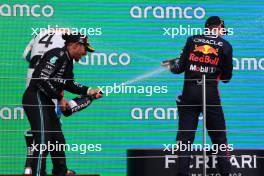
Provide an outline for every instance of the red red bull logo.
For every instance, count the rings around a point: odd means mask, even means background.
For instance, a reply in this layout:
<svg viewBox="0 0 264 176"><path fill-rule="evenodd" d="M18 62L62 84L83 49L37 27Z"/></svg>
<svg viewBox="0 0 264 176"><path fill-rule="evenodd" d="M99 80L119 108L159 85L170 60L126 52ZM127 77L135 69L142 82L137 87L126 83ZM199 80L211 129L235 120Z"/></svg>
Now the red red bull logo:
<svg viewBox="0 0 264 176"><path fill-rule="evenodd" d="M196 56L194 53L190 53L189 60L195 62L208 63L214 65L218 65L219 61L219 58L217 57L213 59L209 56L207 55L200 57Z"/></svg>
<svg viewBox="0 0 264 176"><path fill-rule="evenodd" d="M199 46L195 45L195 49L194 52L200 52L204 54L213 54L217 56L218 56L218 49L216 49L212 47L209 45L203 45Z"/></svg>

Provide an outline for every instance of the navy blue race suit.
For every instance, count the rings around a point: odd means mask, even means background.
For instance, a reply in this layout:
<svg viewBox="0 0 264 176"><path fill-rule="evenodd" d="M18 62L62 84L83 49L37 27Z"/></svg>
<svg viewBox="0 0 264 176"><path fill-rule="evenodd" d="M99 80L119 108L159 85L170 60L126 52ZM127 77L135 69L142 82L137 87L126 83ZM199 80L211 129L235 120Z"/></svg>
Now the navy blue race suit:
<svg viewBox="0 0 264 176"><path fill-rule="evenodd" d="M178 97L177 103L179 115L179 123L177 137L177 141L180 141L184 144L193 144L198 123L199 114L202 113L202 86L201 84L202 74L206 74L206 98L207 106L206 110L207 118L207 122L206 126L210 137L213 144L222 145L227 145L226 128L225 121L218 90L218 83L221 79L224 83L229 82L232 77L233 64L232 63L232 46L227 41L220 37L200 35L196 35L188 38L181 54L180 58L173 63L170 68L172 73L179 74L184 72L185 76L184 85L182 95ZM231 167L229 159L229 154L228 150L218 152L218 164L219 172L223 175L230 173ZM180 151L179 166L178 175L186 175L190 174L189 171L190 159L191 151Z"/></svg>

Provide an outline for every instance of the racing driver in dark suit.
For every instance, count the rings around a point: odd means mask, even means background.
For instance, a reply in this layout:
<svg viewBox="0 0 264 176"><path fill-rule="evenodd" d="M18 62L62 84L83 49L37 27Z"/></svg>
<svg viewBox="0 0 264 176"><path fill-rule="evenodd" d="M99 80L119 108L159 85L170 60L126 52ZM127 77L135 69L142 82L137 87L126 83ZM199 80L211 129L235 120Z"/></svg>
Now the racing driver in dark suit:
<svg viewBox="0 0 264 176"><path fill-rule="evenodd" d="M202 111L202 91L201 78L204 73L206 77L206 107L207 121L206 126L212 143L219 146L222 145L226 146L223 151L218 151L217 158L219 173L223 176L228 176L231 171L231 164L229 160L229 150L227 145L226 128L225 121L218 90L218 81L220 80L225 83L229 82L232 76L233 65L232 62L232 46L225 40L221 36L225 34L224 21L220 18L216 16L212 16L206 20L205 28L209 30L211 34L205 35L196 35L188 38L180 58L173 61L169 66L171 72L176 74L185 73L184 88L181 96L178 97L177 103L179 115L179 123L177 137L177 141L183 144L193 144L198 123L198 119L199 115ZM177 176L189 176L190 159L191 151L180 151L178 174Z"/></svg>
<svg viewBox="0 0 264 176"><path fill-rule="evenodd" d="M53 168L53 174L57 176L65 176L67 172L65 153L65 148L61 148L57 150L57 147L51 151L48 150L49 145L61 145L65 144L65 139L61 127L59 119L56 114L55 109L55 105L51 99L57 99L60 103L63 112L69 104L67 100L63 98L63 90L65 90L78 95L92 95L97 98L101 98L100 89L93 90L74 81L73 66L73 60L78 62L81 57L85 55L87 51L94 51L89 45L87 37L80 34L66 34L62 37L65 41L65 47L52 49L46 52L40 62L36 67L29 85L24 94L22 102L23 103L23 107L30 123L31 129L32 130L36 148L33 149L32 174L34 176L46 176L46 158L49 152L53 152L52 156Z"/></svg>

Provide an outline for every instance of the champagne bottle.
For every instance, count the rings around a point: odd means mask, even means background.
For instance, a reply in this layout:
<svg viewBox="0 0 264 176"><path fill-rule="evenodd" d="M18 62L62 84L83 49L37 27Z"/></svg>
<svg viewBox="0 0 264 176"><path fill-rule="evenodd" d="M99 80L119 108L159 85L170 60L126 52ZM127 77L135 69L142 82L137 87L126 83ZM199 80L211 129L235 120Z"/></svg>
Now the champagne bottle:
<svg viewBox="0 0 264 176"><path fill-rule="evenodd" d="M166 67L170 65L171 65L178 60L179 60L179 58L175 58L175 59L166 60L161 62L161 66L165 66Z"/></svg>
<svg viewBox="0 0 264 176"><path fill-rule="evenodd" d="M63 115L67 117L73 114L74 113L82 110L89 106L96 97L91 95L82 95L80 96L79 96L69 101L69 106L65 108L67 109L64 111L62 111Z"/></svg>

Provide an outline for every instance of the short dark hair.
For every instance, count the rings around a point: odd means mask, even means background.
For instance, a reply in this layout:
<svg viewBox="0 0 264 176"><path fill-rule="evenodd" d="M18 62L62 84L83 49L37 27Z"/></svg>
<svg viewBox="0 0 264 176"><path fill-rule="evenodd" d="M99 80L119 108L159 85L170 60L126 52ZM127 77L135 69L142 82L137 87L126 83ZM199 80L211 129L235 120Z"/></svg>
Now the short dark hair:
<svg viewBox="0 0 264 176"><path fill-rule="evenodd" d="M222 19L218 16L212 16L207 19L205 24L205 28L209 28L218 27L220 24L222 28L226 27L224 25L224 20Z"/></svg>

